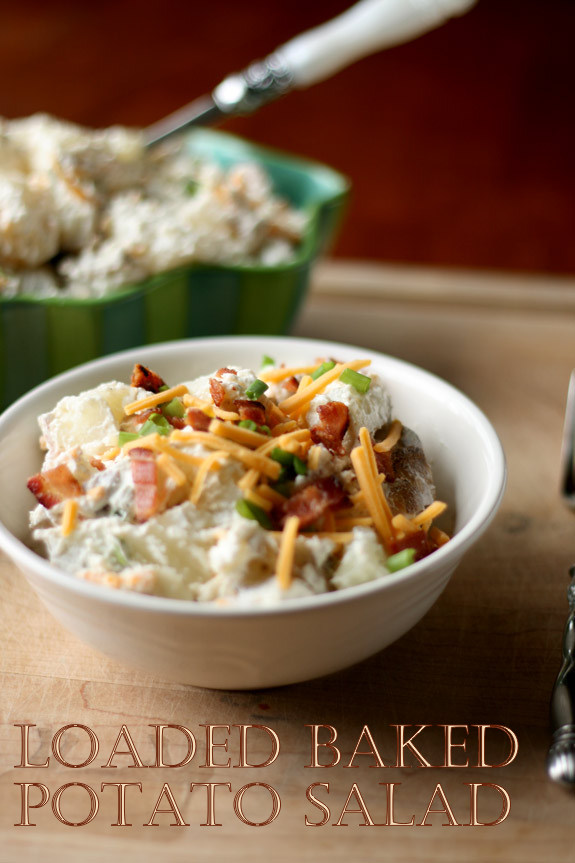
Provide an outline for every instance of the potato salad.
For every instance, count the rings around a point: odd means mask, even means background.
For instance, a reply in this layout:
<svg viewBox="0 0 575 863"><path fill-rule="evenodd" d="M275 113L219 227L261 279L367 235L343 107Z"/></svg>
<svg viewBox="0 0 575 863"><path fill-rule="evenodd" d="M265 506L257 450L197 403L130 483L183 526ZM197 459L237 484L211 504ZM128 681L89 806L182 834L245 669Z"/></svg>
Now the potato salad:
<svg viewBox="0 0 575 863"><path fill-rule="evenodd" d="M183 143L147 149L141 131L118 127L94 131L41 114L17 120L0 120L0 296L27 295L37 297L69 296L83 298L104 296L156 274L191 263L275 265L290 260L306 226L307 217L273 193L271 181L261 166L251 161L225 169L190 154Z"/></svg>
<svg viewBox="0 0 575 863"><path fill-rule="evenodd" d="M90 390L61 399L50 412L39 416L40 444L45 453L41 471L29 479L28 488L37 500L30 517L32 543L54 564L72 576L110 588L181 599L247 606L275 604L287 599L325 593L384 578L435 551L450 538L434 522L447 507L436 499L432 475L418 436L395 417L384 380L370 369L370 360L343 362L324 357L311 364L286 366L264 356L259 372L227 364L209 374L175 384L144 365L136 364L129 380L105 382Z"/></svg>

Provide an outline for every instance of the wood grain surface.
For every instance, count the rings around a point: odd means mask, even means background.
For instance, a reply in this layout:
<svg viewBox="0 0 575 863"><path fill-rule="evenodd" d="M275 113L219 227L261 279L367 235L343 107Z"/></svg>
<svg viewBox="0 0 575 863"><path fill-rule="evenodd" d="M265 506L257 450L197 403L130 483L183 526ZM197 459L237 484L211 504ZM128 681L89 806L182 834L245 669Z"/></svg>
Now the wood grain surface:
<svg viewBox="0 0 575 863"><path fill-rule="evenodd" d="M547 780L544 764L548 738L548 701L560 658L561 634L566 613L567 568L575 556L574 517L558 502L558 464L566 385L575 357L575 284L530 283L525 306L513 294L516 284L494 274L473 295L474 274L389 269L348 263L323 266L298 324L296 334L345 341L393 354L437 373L468 393L490 417L501 437L508 458L509 486L499 514L481 543L470 551L437 604L411 632L380 654L344 672L297 686L254 692L217 692L167 683L118 664L85 647L50 618L16 569L4 558L1 563L0 861L208 861L268 859L282 861L502 861L516 863L575 860L575 800ZM343 754L349 760L363 726L367 723L388 764L396 757L392 724L506 725L518 735L519 755L510 766L493 769L372 769L373 759L360 756L357 768L308 769L310 722L336 726ZM398 782L396 817L421 821L437 782L441 783L458 821L469 822L468 783L494 783L506 788L511 800L510 817L496 827L444 827L445 815L430 815L427 827L360 827L361 815L346 815L347 827L335 827L352 782L356 782L375 821L385 820L385 791L379 782ZM282 747L279 759L266 769L204 769L203 724L267 724L278 733ZM20 818L18 782L44 782L52 793L65 782L84 782L99 792L100 812L90 824L76 829L59 823L49 805L33 811L36 827L14 827ZM153 723L178 723L198 736L198 753L190 765L174 770L129 767L129 756L116 756L117 769L102 769L123 722L128 726L144 763L153 763ZM219 789L216 808L223 827L200 827L206 810L201 788L189 793L190 782L231 782L233 795L246 783L265 781L277 789L283 803L279 817L267 827L247 827L235 816L230 792ZM14 723L36 723L30 734L32 757L44 761L53 734L66 723L86 724L99 736L100 753L92 765L76 771L51 762L49 769L20 769L20 735ZM171 815L157 815L158 828L145 827L164 782L168 781L189 827L170 827ZM306 800L305 789L313 782L329 782L330 821L325 827L306 828L304 818L317 821L322 814ZM113 788L100 793L100 782L142 782L142 792L128 788L128 828L111 827L117 815ZM61 804L68 819L86 817L86 800L74 789ZM83 734L71 731L64 752L78 762L87 753ZM269 813L269 800L254 793L245 810L253 821ZM564 306L533 299L538 291L562 289ZM442 761L442 746L436 734L425 750L433 764ZM169 756L173 761L186 755L182 742L170 739ZM482 816L495 818L499 807L486 794ZM230 730L232 764L238 757L237 729ZM264 759L266 747L258 737L251 757ZM429 285L442 285L438 302Z"/></svg>

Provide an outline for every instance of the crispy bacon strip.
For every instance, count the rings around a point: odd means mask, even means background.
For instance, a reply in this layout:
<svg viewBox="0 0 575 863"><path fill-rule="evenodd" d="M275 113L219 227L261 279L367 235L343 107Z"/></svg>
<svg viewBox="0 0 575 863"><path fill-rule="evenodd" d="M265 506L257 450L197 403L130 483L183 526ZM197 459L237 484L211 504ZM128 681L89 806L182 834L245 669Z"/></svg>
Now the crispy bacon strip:
<svg viewBox="0 0 575 863"><path fill-rule="evenodd" d="M214 378L209 378L209 384L210 392L213 402L217 407L221 407L226 397L226 390L222 382Z"/></svg>
<svg viewBox="0 0 575 863"><path fill-rule="evenodd" d="M320 423L310 429L312 440L317 444L323 444L332 454L343 456L345 452L342 441L349 424L349 411L346 404L335 401L317 407Z"/></svg>
<svg viewBox="0 0 575 863"><path fill-rule="evenodd" d="M211 422L211 418L198 408L191 407L187 411L187 417L193 429L197 431L208 431Z"/></svg>
<svg viewBox="0 0 575 863"><path fill-rule="evenodd" d="M283 381L282 385L284 389L293 394L293 393L297 392L299 386L298 381L295 376L291 376L291 377Z"/></svg>
<svg viewBox="0 0 575 863"><path fill-rule="evenodd" d="M66 465L58 465L57 467L35 475L28 480L27 487L36 497L40 504L49 509L66 499L82 495L82 488Z"/></svg>
<svg viewBox="0 0 575 863"><path fill-rule="evenodd" d="M131 462L132 476L135 488L135 508L137 521L144 522L158 511L159 503L158 474L155 455L151 451L141 447L135 447L129 451Z"/></svg>
<svg viewBox="0 0 575 863"><path fill-rule="evenodd" d="M332 477L326 477L309 484L297 492L283 504L280 520L283 525L288 516L297 516L300 521L300 526L305 527L316 521L332 508L339 508L346 497L344 490Z"/></svg>
<svg viewBox="0 0 575 863"><path fill-rule="evenodd" d="M140 364L135 364L131 377L131 385L148 391L152 393L158 393L161 387L166 385L161 377L146 367Z"/></svg>
<svg viewBox="0 0 575 863"><path fill-rule="evenodd" d="M234 402L234 408L239 415L241 420L250 420L254 422L259 426L266 424L266 413L264 405L260 402L247 399L236 399Z"/></svg>

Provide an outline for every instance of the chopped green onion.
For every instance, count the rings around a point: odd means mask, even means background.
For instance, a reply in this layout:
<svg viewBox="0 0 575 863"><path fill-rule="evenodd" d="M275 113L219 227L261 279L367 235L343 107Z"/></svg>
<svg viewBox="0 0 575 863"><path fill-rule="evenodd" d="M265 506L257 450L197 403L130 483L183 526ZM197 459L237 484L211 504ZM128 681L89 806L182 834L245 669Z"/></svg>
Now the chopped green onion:
<svg viewBox="0 0 575 863"><path fill-rule="evenodd" d="M248 386L245 392L246 398L253 400L257 400L268 388L268 384L267 384L259 379L256 379L253 383Z"/></svg>
<svg viewBox="0 0 575 863"><path fill-rule="evenodd" d="M137 433L132 433L124 431L120 431L118 437L118 445L121 447L127 443L137 439L141 436Z"/></svg>
<svg viewBox="0 0 575 863"><path fill-rule="evenodd" d="M166 416L181 418L185 416L185 410L182 402L180 398L175 397L171 401L167 403L162 406L162 413Z"/></svg>
<svg viewBox="0 0 575 863"><path fill-rule="evenodd" d="M294 455L293 460L293 465L295 472L299 475L307 475L308 469L307 464L298 457Z"/></svg>
<svg viewBox="0 0 575 863"><path fill-rule="evenodd" d="M140 430L139 435L142 437L154 433L158 433L162 435L168 435L172 432L172 427L166 418L162 415L158 413L153 413L143 425Z"/></svg>
<svg viewBox="0 0 575 863"><path fill-rule="evenodd" d="M285 467L292 467L294 462L294 455L278 447L274 447L269 455L270 458L278 462Z"/></svg>
<svg viewBox="0 0 575 863"><path fill-rule="evenodd" d="M111 551L111 553L115 561L122 567L126 567L128 564L128 560L125 554L121 541L116 541Z"/></svg>
<svg viewBox="0 0 575 863"><path fill-rule="evenodd" d="M271 435L271 432L269 426L265 425L259 426L259 430L262 434Z"/></svg>
<svg viewBox="0 0 575 863"><path fill-rule="evenodd" d="M262 358L261 367L262 369L268 366L275 366L275 360L267 355L264 354Z"/></svg>
<svg viewBox="0 0 575 863"><path fill-rule="evenodd" d="M158 388L158 393L166 391L171 388L166 384L164 384Z"/></svg>
<svg viewBox="0 0 575 863"><path fill-rule="evenodd" d="M242 420L238 422L238 427L245 428L251 431L257 431L258 427L254 421L250 420Z"/></svg>
<svg viewBox="0 0 575 863"><path fill-rule="evenodd" d="M360 393L365 394L369 389L371 381L369 377L351 369L345 369L340 376L341 381L354 387Z"/></svg>
<svg viewBox="0 0 575 863"><path fill-rule="evenodd" d="M261 508L244 498L241 498L236 503L236 509L239 514L245 518L258 521L261 526L268 529L272 528L272 524L266 512Z"/></svg>
<svg viewBox="0 0 575 863"><path fill-rule="evenodd" d="M199 187L199 183L197 181L190 178L187 181L184 188L186 193L190 196L193 196L197 191Z"/></svg>
<svg viewBox="0 0 575 863"><path fill-rule="evenodd" d="M392 573L407 567L414 563L415 555L415 549L411 548L407 548L389 557L386 562L386 566L389 572Z"/></svg>
<svg viewBox="0 0 575 863"><path fill-rule="evenodd" d="M292 473L291 468L285 467L287 466L282 466L276 482L282 483L286 482L292 478L291 475Z"/></svg>
<svg viewBox="0 0 575 863"><path fill-rule="evenodd" d="M335 367L335 361L324 361L311 375L311 379L315 380L321 376Z"/></svg>

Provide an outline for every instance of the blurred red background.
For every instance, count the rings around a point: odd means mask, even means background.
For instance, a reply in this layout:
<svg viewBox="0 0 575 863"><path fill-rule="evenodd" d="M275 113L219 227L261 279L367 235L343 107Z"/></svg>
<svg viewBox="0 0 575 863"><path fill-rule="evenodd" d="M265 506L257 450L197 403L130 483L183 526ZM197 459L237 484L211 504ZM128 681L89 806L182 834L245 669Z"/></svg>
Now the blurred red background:
<svg viewBox="0 0 575 863"><path fill-rule="evenodd" d="M469 14L413 42L367 58L328 81L262 109L258 114L228 122L225 128L252 139L322 160L349 174L355 187L352 205L335 253L340 256L418 263L558 272L574 272L573 203L575 199L572 47L575 24L575 4L570 0L481 0ZM179 0L124 0L24 2L0 4L0 75L2 80L0 113L10 118L42 110L88 125L148 124L215 86L229 72L238 70L300 32L338 14L350 4L344 0L316 0L312 3L218 0L202 3Z"/></svg>

